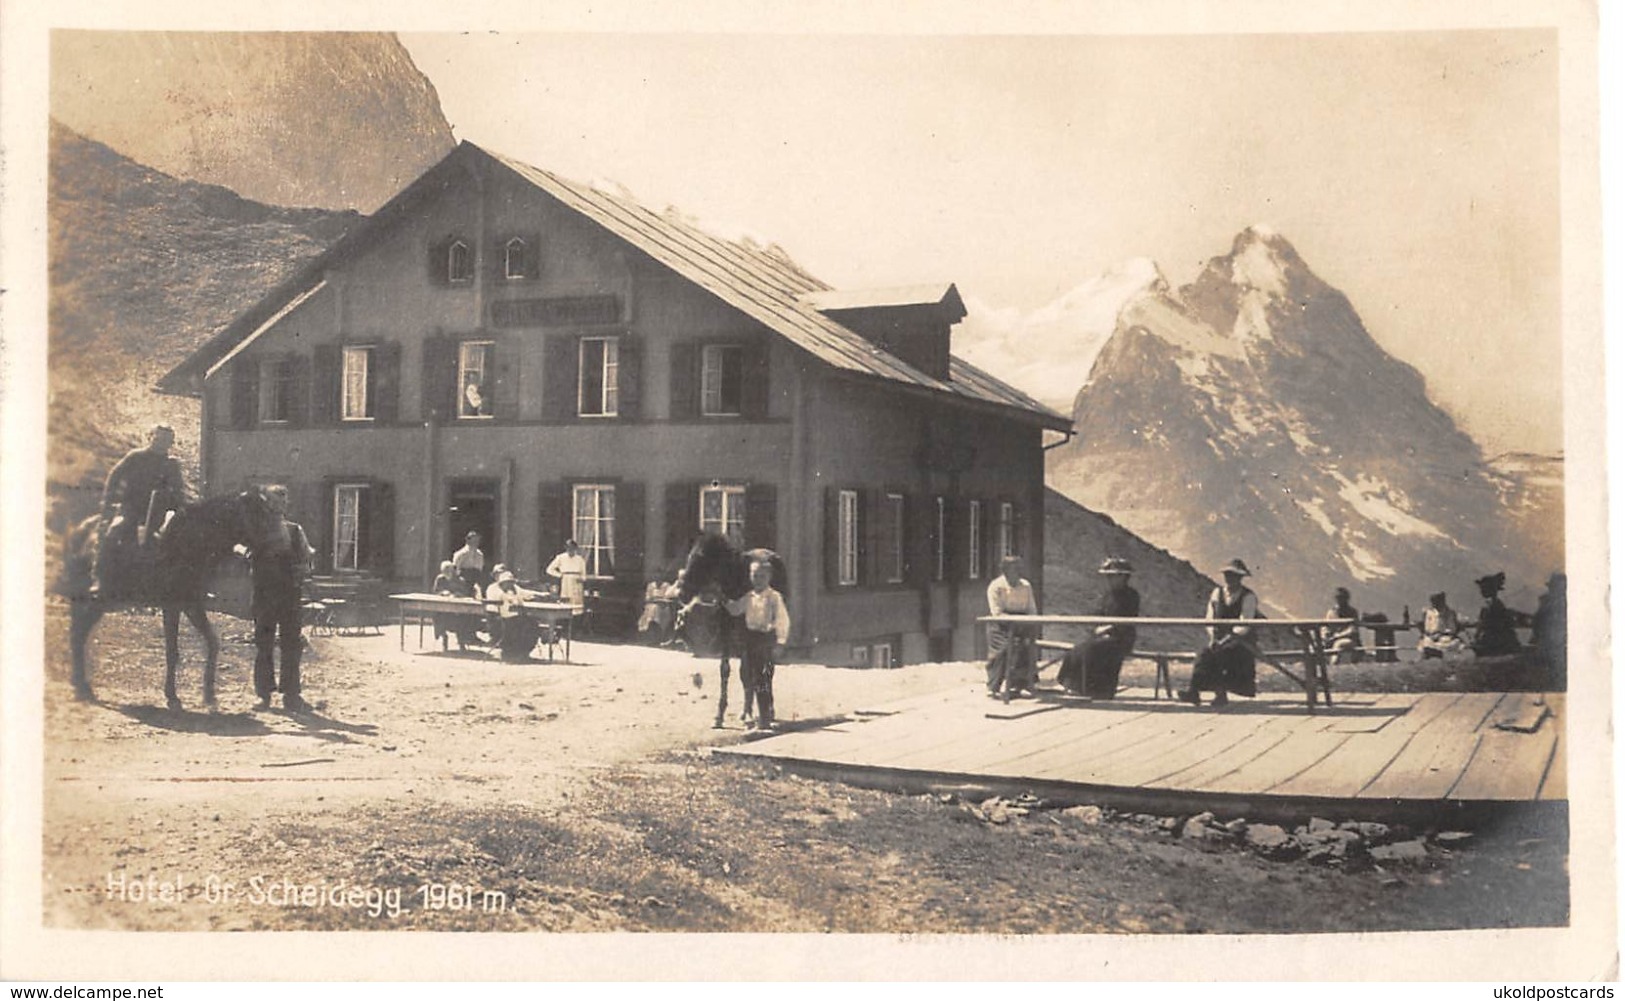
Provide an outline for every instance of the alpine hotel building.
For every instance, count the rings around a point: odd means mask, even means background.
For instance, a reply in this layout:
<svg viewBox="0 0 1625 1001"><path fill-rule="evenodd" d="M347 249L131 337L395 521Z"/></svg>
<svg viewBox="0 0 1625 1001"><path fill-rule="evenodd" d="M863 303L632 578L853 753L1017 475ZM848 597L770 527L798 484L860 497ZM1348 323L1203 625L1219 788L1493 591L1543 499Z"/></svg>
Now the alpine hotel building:
<svg viewBox="0 0 1625 1001"><path fill-rule="evenodd" d="M281 482L318 551L318 573L375 575L409 590L424 587L470 528L482 532L486 555L534 578L570 536L581 542L601 592L636 597L647 579L674 571L698 531L724 531L784 555L791 575L792 656L821 663L880 665L978 656L986 585L1004 553L1026 554L1033 584L1042 588L1044 432L1070 433L1067 418L950 354L950 329L966 312L953 285L862 291L832 290L774 250L717 239L678 219L465 143L165 376L159 389L202 397L204 489L211 493Z"/></svg>

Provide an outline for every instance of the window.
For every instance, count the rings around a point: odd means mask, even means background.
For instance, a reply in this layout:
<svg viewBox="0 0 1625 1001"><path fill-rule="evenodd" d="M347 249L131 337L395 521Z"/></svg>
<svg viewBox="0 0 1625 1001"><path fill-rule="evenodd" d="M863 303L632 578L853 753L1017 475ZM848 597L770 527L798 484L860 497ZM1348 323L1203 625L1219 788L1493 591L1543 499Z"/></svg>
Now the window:
<svg viewBox="0 0 1625 1001"><path fill-rule="evenodd" d="M580 342L580 373L578 397L578 414L584 416L614 416L618 414L618 337L585 337Z"/></svg>
<svg viewBox="0 0 1625 1001"><path fill-rule="evenodd" d="M474 255L469 245L461 240L454 240L447 249L447 281L454 283L472 282L474 271Z"/></svg>
<svg viewBox="0 0 1625 1001"><path fill-rule="evenodd" d="M341 416L345 420L363 420L373 418L373 402L369 388L374 348L370 346L347 347L343 351Z"/></svg>
<svg viewBox="0 0 1625 1001"><path fill-rule="evenodd" d="M935 530L934 581L942 581L946 579L947 563L947 542L946 538L948 524L946 499L938 495L935 499Z"/></svg>
<svg viewBox="0 0 1625 1001"><path fill-rule="evenodd" d="M737 546L745 542L745 515L746 505L745 490L744 486L718 485L701 488L700 497L700 531L727 535Z"/></svg>
<svg viewBox="0 0 1625 1001"><path fill-rule="evenodd" d="M883 516L888 519L890 531L887 541L888 551L882 554L885 564L886 582L891 583L901 583L905 578L905 560L904 537L905 528L904 513L905 505L903 495L888 492L885 498L885 511Z"/></svg>
<svg viewBox="0 0 1625 1001"><path fill-rule="evenodd" d="M891 642L877 642L871 646L870 659L870 667L878 669L889 669L894 666L893 657L893 648Z"/></svg>
<svg viewBox="0 0 1625 1001"><path fill-rule="evenodd" d="M334 502L333 565L334 570L361 570L360 540L361 536L361 521L364 497L367 486L340 484L335 487Z"/></svg>
<svg viewBox="0 0 1625 1001"><path fill-rule="evenodd" d="M527 278L527 246L524 240L516 237L508 241L504 248L504 278L511 280Z"/></svg>
<svg viewBox="0 0 1625 1001"><path fill-rule="evenodd" d="M855 585L858 580L859 549L858 544L858 493L853 490L840 490L838 496L838 583L842 585Z"/></svg>
<svg viewBox="0 0 1625 1001"><path fill-rule="evenodd" d="M969 547L967 567L967 575L969 579L980 579L982 574L981 559L981 501L971 499L968 503L968 533Z"/></svg>
<svg viewBox="0 0 1625 1001"><path fill-rule="evenodd" d="M584 484L573 487L573 534L586 561L587 576L609 576L613 574L614 550L615 488L610 485Z"/></svg>
<svg viewBox="0 0 1625 1001"><path fill-rule="evenodd" d="M997 553L1000 560L1011 555L1016 555L1014 516L1014 508L1012 503L1006 502L1001 502L999 508L996 541Z"/></svg>
<svg viewBox="0 0 1625 1001"><path fill-rule="evenodd" d="M743 372L744 349L736 345L705 345L702 350L702 367L701 390L702 414L708 416L736 416L742 414Z"/></svg>
<svg viewBox="0 0 1625 1001"><path fill-rule="evenodd" d="M260 423L282 423L290 421L292 381L292 360L284 358L261 360L259 370L259 390L258 411Z"/></svg>
<svg viewBox="0 0 1625 1001"><path fill-rule="evenodd" d="M471 341L460 343L458 361L458 396L457 413L460 418L479 418L492 416L492 404L489 380L492 369L493 341Z"/></svg>

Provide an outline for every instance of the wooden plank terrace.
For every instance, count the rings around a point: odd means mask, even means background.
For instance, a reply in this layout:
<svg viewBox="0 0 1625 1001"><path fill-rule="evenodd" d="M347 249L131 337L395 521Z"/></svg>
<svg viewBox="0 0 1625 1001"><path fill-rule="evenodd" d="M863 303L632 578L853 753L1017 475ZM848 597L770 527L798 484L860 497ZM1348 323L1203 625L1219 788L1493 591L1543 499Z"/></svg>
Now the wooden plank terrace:
<svg viewBox="0 0 1625 1001"><path fill-rule="evenodd" d="M1563 694L1513 693L1348 694L1313 713L1296 695L1266 694L1218 710L1153 699L1150 690L1127 690L1115 700L1091 702L1044 690L1037 699L1004 704L988 699L980 688L967 686L859 711L836 725L713 749L727 759L772 762L799 773L903 791L965 786L1008 795L1029 792L1057 801L1090 802L1152 812L1227 811L1252 817L1298 817L1313 813L1372 819L1427 818L1566 799Z"/></svg>

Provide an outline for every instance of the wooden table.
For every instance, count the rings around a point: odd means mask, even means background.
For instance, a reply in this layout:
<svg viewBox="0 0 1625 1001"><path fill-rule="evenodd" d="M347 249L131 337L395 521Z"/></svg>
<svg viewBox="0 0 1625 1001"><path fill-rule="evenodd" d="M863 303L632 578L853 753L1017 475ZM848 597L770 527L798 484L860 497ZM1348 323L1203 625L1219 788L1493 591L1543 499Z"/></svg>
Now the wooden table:
<svg viewBox="0 0 1625 1001"><path fill-rule="evenodd" d="M977 618L979 622L1012 625L1041 626L1045 625L1162 627L1261 626L1293 628L1303 645L1302 651L1264 651L1254 643L1250 644L1255 657L1294 681L1304 689L1309 711L1314 712L1318 695L1322 695L1328 708L1332 705L1331 689L1324 635L1326 629L1358 624L1352 619L1223 619L1160 617L1117 617L1082 615L988 615ZM1135 651L1134 655L1158 658L1159 681L1168 685L1166 659L1182 656L1175 652L1155 652ZM1279 661L1289 654L1303 660L1306 669L1301 677Z"/></svg>
<svg viewBox="0 0 1625 1001"><path fill-rule="evenodd" d="M423 593L405 593L388 596L399 603L400 647L404 651L406 625L410 617L418 624L418 647L423 646L423 628L437 614L473 615L483 619L497 608L496 604L468 597ZM526 617L549 627L550 635L557 636L560 624L564 635L565 663L570 663L573 619L579 609L568 603L541 601L526 601L519 606ZM553 662L553 642L549 642L549 662Z"/></svg>

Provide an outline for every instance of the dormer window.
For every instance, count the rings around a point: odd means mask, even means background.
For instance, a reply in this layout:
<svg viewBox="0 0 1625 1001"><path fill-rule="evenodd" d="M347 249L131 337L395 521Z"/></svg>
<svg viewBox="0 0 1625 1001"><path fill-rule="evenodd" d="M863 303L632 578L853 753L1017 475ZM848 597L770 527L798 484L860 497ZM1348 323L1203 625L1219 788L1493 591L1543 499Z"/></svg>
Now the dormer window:
<svg viewBox="0 0 1625 1001"><path fill-rule="evenodd" d="M524 239L516 237L506 242L504 249L504 277L509 280L516 280L523 279L529 276L528 272L527 253L529 249Z"/></svg>
<svg viewBox="0 0 1625 1001"><path fill-rule="evenodd" d="M472 281L474 273L474 256L471 247L465 241L458 239L452 241L447 248L446 256L447 280L453 283L464 283Z"/></svg>

